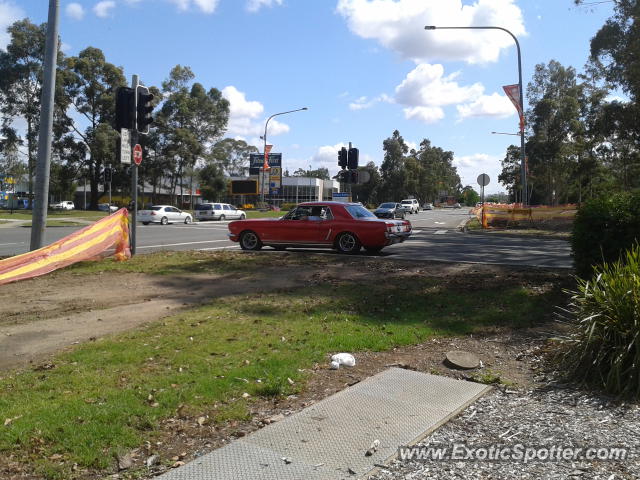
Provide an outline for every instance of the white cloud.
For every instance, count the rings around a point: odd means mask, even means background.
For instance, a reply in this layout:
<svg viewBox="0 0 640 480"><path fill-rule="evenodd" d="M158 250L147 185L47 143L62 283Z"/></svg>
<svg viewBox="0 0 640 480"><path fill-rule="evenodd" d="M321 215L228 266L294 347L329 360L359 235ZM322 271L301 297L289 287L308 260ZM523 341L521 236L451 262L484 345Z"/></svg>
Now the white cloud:
<svg viewBox="0 0 640 480"><path fill-rule="evenodd" d="M271 7L275 5L280 6L283 4L283 0L248 0L246 7L247 11L254 13L258 11L263 7Z"/></svg>
<svg viewBox="0 0 640 480"><path fill-rule="evenodd" d="M189 10L193 6L200 10L201 12L209 14L214 13L220 0L169 0L177 6L180 11L185 11Z"/></svg>
<svg viewBox="0 0 640 480"><path fill-rule="evenodd" d="M406 106L423 106L432 107L449 105L471 100L480 96L484 92L484 87L478 83L468 86L460 86L453 80L458 76L457 72L445 77L443 66L439 64L432 65L428 64L420 64L412 71L408 75L396 89L395 101Z"/></svg>
<svg viewBox="0 0 640 480"><path fill-rule="evenodd" d="M0 49L4 50L10 41L10 36L6 30L10 26L16 21L24 17L25 13L11 2L6 2L0 1Z"/></svg>
<svg viewBox="0 0 640 480"><path fill-rule="evenodd" d="M457 167L458 174L461 178L462 186L471 185L476 191L480 192L480 188L477 182L477 178L480 174L485 173L490 176L490 184L485 187L485 194L498 192L502 190L498 181L498 176L501 171L501 161L502 157L481 153L477 153L472 155L455 157L452 164Z"/></svg>
<svg viewBox="0 0 640 480"><path fill-rule="evenodd" d="M492 30L446 30L424 31L425 25L447 26L473 26L498 25L510 30L516 37L526 35L521 9L515 4L515 0L478 0L470 5L463 5L463 0L339 0L337 10L346 20L351 31L362 38L374 39L383 46L396 52L403 58L411 59L418 63L436 58L448 60L463 60L470 63L496 62L502 49L514 47L513 39L505 32Z"/></svg>
<svg viewBox="0 0 640 480"><path fill-rule="evenodd" d="M85 10L84 10L83 6L78 3L71 3L66 6L65 12L67 16L75 20L82 20L85 14Z"/></svg>
<svg viewBox="0 0 640 480"><path fill-rule="evenodd" d="M370 108L376 104L382 102L386 102L391 103L394 101L384 93L370 100L365 96L360 97L348 105L351 110L361 110Z"/></svg>
<svg viewBox="0 0 640 480"><path fill-rule="evenodd" d="M222 91L222 96L230 102L230 115L227 132L230 136L253 137L249 143L256 144L260 144L259 136L263 135L265 126L266 119L263 115L264 111L263 105L257 101L247 101L245 93L240 91L235 86L227 86ZM268 142L272 144L271 137L289 132L290 128L287 124L280 122L276 119L273 119L269 122L267 136Z"/></svg>
<svg viewBox="0 0 640 480"><path fill-rule="evenodd" d="M415 107L411 107L403 109L404 114L406 119L416 119L424 123L429 124L435 123L440 120L444 118L444 111L439 107L424 107L419 106Z"/></svg>
<svg viewBox="0 0 640 480"><path fill-rule="evenodd" d="M460 120L470 117L490 116L500 118L506 118L516 114L516 110L510 100L505 96L494 92L491 96L483 95L471 103L456 106Z"/></svg>
<svg viewBox="0 0 640 480"><path fill-rule="evenodd" d="M99 2L94 6L93 10L96 16L104 18L111 16L111 10L115 8L116 4L114 0L104 0Z"/></svg>

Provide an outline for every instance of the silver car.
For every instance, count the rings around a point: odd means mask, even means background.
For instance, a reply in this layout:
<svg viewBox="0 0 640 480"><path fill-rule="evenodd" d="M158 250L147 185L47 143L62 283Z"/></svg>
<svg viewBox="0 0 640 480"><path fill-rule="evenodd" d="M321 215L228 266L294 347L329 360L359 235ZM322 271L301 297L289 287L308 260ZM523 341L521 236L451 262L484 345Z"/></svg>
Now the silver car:
<svg viewBox="0 0 640 480"><path fill-rule="evenodd" d="M138 221L142 222L145 226L151 223L160 223L161 225L165 225L169 223L183 223L188 224L192 222L192 215L175 207L166 205L159 205L157 206L153 206L148 209L138 211Z"/></svg>
<svg viewBox="0 0 640 480"><path fill-rule="evenodd" d="M232 205L224 203L211 203L207 202L195 206L194 212L195 214L195 219L199 221L208 220L234 220L238 219L242 220L246 218L246 215L244 211L239 209Z"/></svg>

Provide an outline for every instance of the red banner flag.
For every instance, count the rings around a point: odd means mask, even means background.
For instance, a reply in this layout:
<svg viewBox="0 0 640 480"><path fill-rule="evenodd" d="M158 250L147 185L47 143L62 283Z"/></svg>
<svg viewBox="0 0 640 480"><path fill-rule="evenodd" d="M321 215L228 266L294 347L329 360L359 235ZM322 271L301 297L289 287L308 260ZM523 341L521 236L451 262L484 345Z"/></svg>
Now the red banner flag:
<svg viewBox="0 0 640 480"><path fill-rule="evenodd" d="M524 118L522 109L520 103L520 89L518 84L503 86L503 89L515 107L518 113L520 121L520 131L522 132L524 129Z"/></svg>
<svg viewBox="0 0 640 480"><path fill-rule="evenodd" d="M268 161L268 158L273 145L265 145L263 170L264 169L265 170L271 169L270 168Z"/></svg>

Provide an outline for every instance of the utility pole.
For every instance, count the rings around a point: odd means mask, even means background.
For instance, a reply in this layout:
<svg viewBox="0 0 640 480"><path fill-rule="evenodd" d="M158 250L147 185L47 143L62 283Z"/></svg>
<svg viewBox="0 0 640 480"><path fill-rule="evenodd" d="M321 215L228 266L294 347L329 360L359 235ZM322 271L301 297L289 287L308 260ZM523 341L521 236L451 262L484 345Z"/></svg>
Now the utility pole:
<svg viewBox="0 0 640 480"><path fill-rule="evenodd" d="M131 255L135 255L136 247L136 236L137 214L137 195L138 173L138 166L134 161L131 165L132 180L131 178L131 199L132 206L130 214L130 247ZM134 123L131 134L131 149L138 143L138 132L135 119L137 114L138 90L139 80L139 76L134 74L132 77L132 85L134 101L133 103Z"/></svg>
<svg viewBox="0 0 640 480"><path fill-rule="evenodd" d="M45 51L43 84L41 100L41 110L39 131L37 165L36 172L36 181L35 204L32 204L32 224L30 244L30 250L37 250L43 246L46 226L48 202L50 170L50 161L52 146L52 130L56 73L58 42L59 16L59 0L50 0L49 5Z"/></svg>

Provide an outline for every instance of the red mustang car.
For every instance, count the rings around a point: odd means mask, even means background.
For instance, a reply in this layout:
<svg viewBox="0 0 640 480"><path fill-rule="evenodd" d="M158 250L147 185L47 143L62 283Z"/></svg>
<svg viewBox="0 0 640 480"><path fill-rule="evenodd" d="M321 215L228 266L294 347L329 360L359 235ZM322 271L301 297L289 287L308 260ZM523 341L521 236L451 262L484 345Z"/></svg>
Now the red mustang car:
<svg viewBox="0 0 640 480"><path fill-rule="evenodd" d="M243 250L259 250L265 245L280 249L288 247L323 247L334 248L343 253L357 253L363 246L368 253L376 253L386 246L406 240L411 235L412 225L408 220L379 219L360 204L328 201L302 203L281 218L268 218L233 221L228 224L230 240L239 242Z"/></svg>

